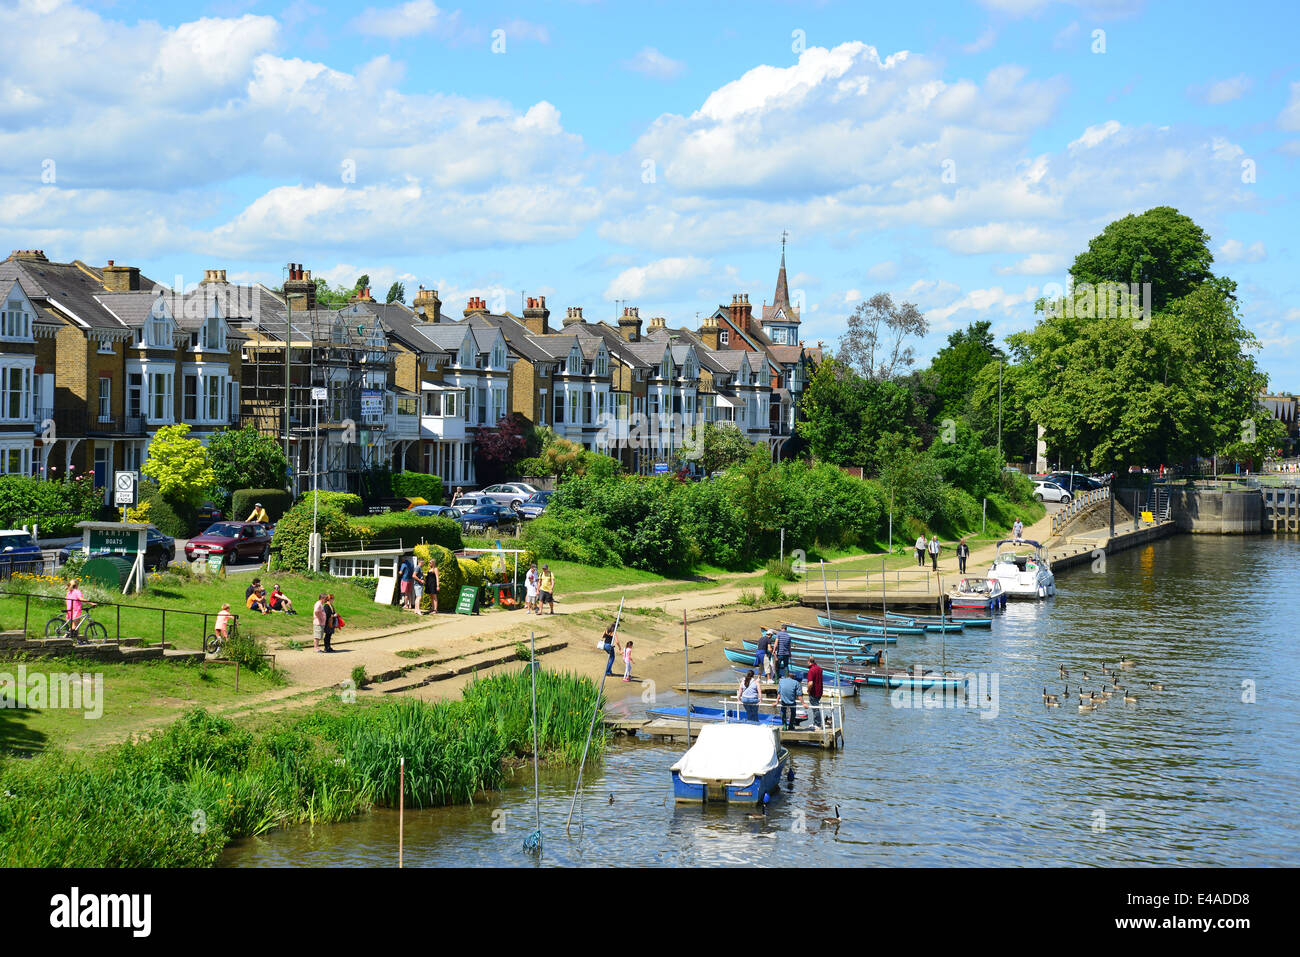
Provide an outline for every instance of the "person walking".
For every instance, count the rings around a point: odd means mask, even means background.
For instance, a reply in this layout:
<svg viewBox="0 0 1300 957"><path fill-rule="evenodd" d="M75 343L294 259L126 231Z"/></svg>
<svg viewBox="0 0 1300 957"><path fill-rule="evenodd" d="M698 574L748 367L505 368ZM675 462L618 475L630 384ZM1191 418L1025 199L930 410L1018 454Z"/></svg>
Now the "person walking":
<svg viewBox="0 0 1300 957"><path fill-rule="evenodd" d="M320 593L317 601L313 607L313 635L314 651L321 652L321 642L327 620L325 608L327 593Z"/></svg>
<svg viewBox="0 0 1300 957"><path fill-rule="evenodd" d="M738 698L745 710L746 715L745 720L751 722L757 723L759 718L758 706L761 695L761 681L752 669L746 673L738 688Z"/></svg>
<svg viewBox="0 0 1300 957"><path fill-rule="evenodd" d="M924 534L920 534L915 543L915 550L918 567L924 567L926 549L927 543Z"/></svg>
<svg viewBox="0 0 1300 957"><path fill-rule="evenodd" d="M542 603L549 606L549 614L554 615L554 600L555 576L548 564L543 564L539 583L540 591L538 601L538 612L540 616Z"/></svg>
<svg viewBox="0 0 1300 957"><path fill-rule="evenodd" d="M963 537L956 548L956 554L959 564L959 571L962 575L966 573L966 564L971 550Z"/></svg>
<svg viewBox="0 0 1300 957"><path fill-rule="evenodd" d="M760 635L755 652L754 667L760 675L765 673L765 667L768 663L772 638L772 633L767 629L760 627Z"/></svg>
<svg viewBox="0 0 1300 957"><path fill-rule="evenodd" d="M539 576L536 563L532 563L527 571L525 579L525 613L532 612L540 614L538 597L539 587Z"/></svg>
<svg viewBox="0 0 1300 957"><path fill-rule="evenodd" d="M436 561L431 558L428 564L425 574L424 586L425 594L429 597L431 605L430 614L438 614L438 594L440 587L440 578ZM421 607L419 614L426 614Z"/></svg>
<svg viewBox="0 0 1300 957"><path fill-rule="evenodd" d="M602 637L599 647L608 654L608 658L605 675L608 676L612 675L612 669L615 658L616 652L619 647L616 638L616 623L611 623L607 627Z"/></svg>
<svg viewBox="0 0 1300 957"><path fill-rule="evenodd" d="M413 600L412 609L418 614L421 606L424 589L424 579L422 561L418 556L412 556L413 569L412 580Z"/></svg>
<svg viewBox="0 0 1300 957"><path fill-rule="evenodd" d="M334 604L334 595L330 593L324 596L323 610L325 621L322 633L323 653L332 653L331 638L338 625L339 619Z"/></svg>
<svg viewBox="0 0 1300 957"><path fill-rule="evenodd" d="M1023 529L1023 523L1021 519L1017 518L1013 525L1013 537L1016 543L1022 541Z"/></svg>
<svg viewBox="0 0 1300 957"><path fill-rule="evenodd" d="M941 547L937 535L932 535L927 547L930 555L933 571L937 573L937 563Z"/></svg>
<svg viewBox="0 0 1300 957"><path fill-rule="evenodd" d="M779 679L788 672L792 639L784 622L774 636L776 645L776 674Z"/></svg>
<svg viewBox="0 0 1300 957"><path fill-rule="evenodd" d="M633 640L630 640L624 645L622 654L624 662L624 675L622 680L629 683L631 679L632 655Z"/></svg>
<svg viewBox="0 0 1300 957"><path fill-rule="evenodd" d="M822 726L822 720L819 708L824 689L823 685L824 675L823 670L813 657L809 657L806 684L808 697L814 724L819 730Z"/></svg>
<svg viewBox="0 0 1300 957"><path fill-rule="evenodd" d="M787 672L778 683L778 692L783 730L794 730L796 722L796 707L801 695L799 681Z"/></svg>
<svg viewBox="0 0 1300 957"><path fill-rule="evenodd" d="M400 606L409 610L412 606L413 581L414 573L414 564L411 556L405 556L402 561L399 570Z"/></svg>

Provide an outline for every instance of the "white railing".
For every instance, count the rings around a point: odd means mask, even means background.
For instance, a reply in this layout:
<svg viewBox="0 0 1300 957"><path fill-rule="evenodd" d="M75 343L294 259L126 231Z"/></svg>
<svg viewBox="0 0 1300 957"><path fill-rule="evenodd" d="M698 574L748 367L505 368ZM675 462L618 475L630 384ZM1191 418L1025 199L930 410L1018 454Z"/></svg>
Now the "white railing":
<svg viewBox="0 0 1300 957"><path fill-rule="evenodd" d="M1107 501L1111 490L1107 487L1097 489L1087 490L1079 493L1066 505L1052 516L1051 525L1051 533L1054 537L1071 521L1076 517L1097 504Z"/></svg>
<svg viewBox="0 0 1300 957"><path fill-rule="evenodd" d="M843 732L843 697L838 693L840 689L824 686L824 694L819 705L808 704L806 690L804 694L804 703L795 706L804 709L808 715L808 720L799 726L799 730L815 730L815 717L820 718L822 729L838 734ZM738 697L723 698L723 707L724 723L731 721L745 721L745 708ZM779 715L780 702L778 698L768 698L761 696L757 706L761 714L767 709Z"/></svg>

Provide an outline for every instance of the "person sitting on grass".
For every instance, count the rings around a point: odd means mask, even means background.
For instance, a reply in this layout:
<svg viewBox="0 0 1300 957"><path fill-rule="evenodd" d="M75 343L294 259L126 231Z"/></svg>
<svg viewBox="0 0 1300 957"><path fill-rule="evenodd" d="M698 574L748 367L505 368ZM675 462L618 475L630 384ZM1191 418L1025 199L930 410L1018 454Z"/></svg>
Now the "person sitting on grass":
<svg viewBox="0 0 1300 957"><path fill-rule="evenodd" d="M290 615L296 615L297 613L293 606L292 601L286 597L276 582L268 599L268 603L271 610L284 612Z"/></svg>
<svg viewBox="0 0 1300 957"><path fill-rule="evenodd" d="M270 608L265 596L264 588L263 590L260 585L252 588L247 596L246 601L247 608L251 611L255 611L265 615L270 613Z"/></svg>

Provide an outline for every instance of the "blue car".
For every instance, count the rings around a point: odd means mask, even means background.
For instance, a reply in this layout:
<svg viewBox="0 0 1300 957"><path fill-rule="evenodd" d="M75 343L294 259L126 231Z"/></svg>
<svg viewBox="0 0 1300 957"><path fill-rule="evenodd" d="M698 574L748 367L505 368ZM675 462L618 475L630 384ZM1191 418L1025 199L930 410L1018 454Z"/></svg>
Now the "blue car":
<svg viewBox="0 0 1300 957"><path fill-rule="evenodd" d="M419 505L408 510L410 514L426 517L446 517L458 521L462 514L462 510L458 508L453 508L448 506L432 505Z"/></svg>
<svg viewBox="0 0 1300 957"><path fill-rule="evenodd" d="M0 577L6 577L15 572L40 573L44 567L44 561L42 551L31 533L21 530L0 530Z"/></svg>
<svg viewBox="0 0 1300 957"><path fill-rule="evenodd" d="M544 511L555 493L551 491L539 491L534 493L519 506L518 510L521 518L527 520L539 517Z"/></svg>
<svg viewBox="0 0 1300 957"><path fill-rule="evenodd" d="M479 530L508 528L512 529L518 525L519 519L514 510L504 505L490 504L482 504L473 507L463 513L459 520L464 530Z"/></svg>

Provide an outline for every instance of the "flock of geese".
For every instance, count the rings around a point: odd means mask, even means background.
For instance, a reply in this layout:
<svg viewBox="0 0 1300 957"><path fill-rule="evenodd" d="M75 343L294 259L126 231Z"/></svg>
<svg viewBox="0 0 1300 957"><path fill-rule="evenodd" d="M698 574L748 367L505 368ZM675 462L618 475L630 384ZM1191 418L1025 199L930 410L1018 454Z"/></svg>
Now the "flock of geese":
<svg viewBox="0 0 1300 957"><path fill-rule="evenodd" d="M1135 661L1127 659L1119 661L1113 668L1103 661L1101 665L1102 683L1097 691L1089 691L1083 684L1093 680L1085 669L1079 676L1080 684L1077 690L1078 708L1081 713L1092 712L1113 698L1122 699L1124 704L1137 705L1139 700L1136 694L1120 682L1120 673L1137 667ZM1044 687L1041 699L1047 707L1057 707L1071 699L1069 680L1071 674L1062 664L1059 669L1059 677L1067 682L1062 694L1052 694ZM1166 690L1161 682L1149 681L1146 685L1146 690L1157 692ZM1105 682L1104 677L1111 677L1109 687Z"/></svg>

